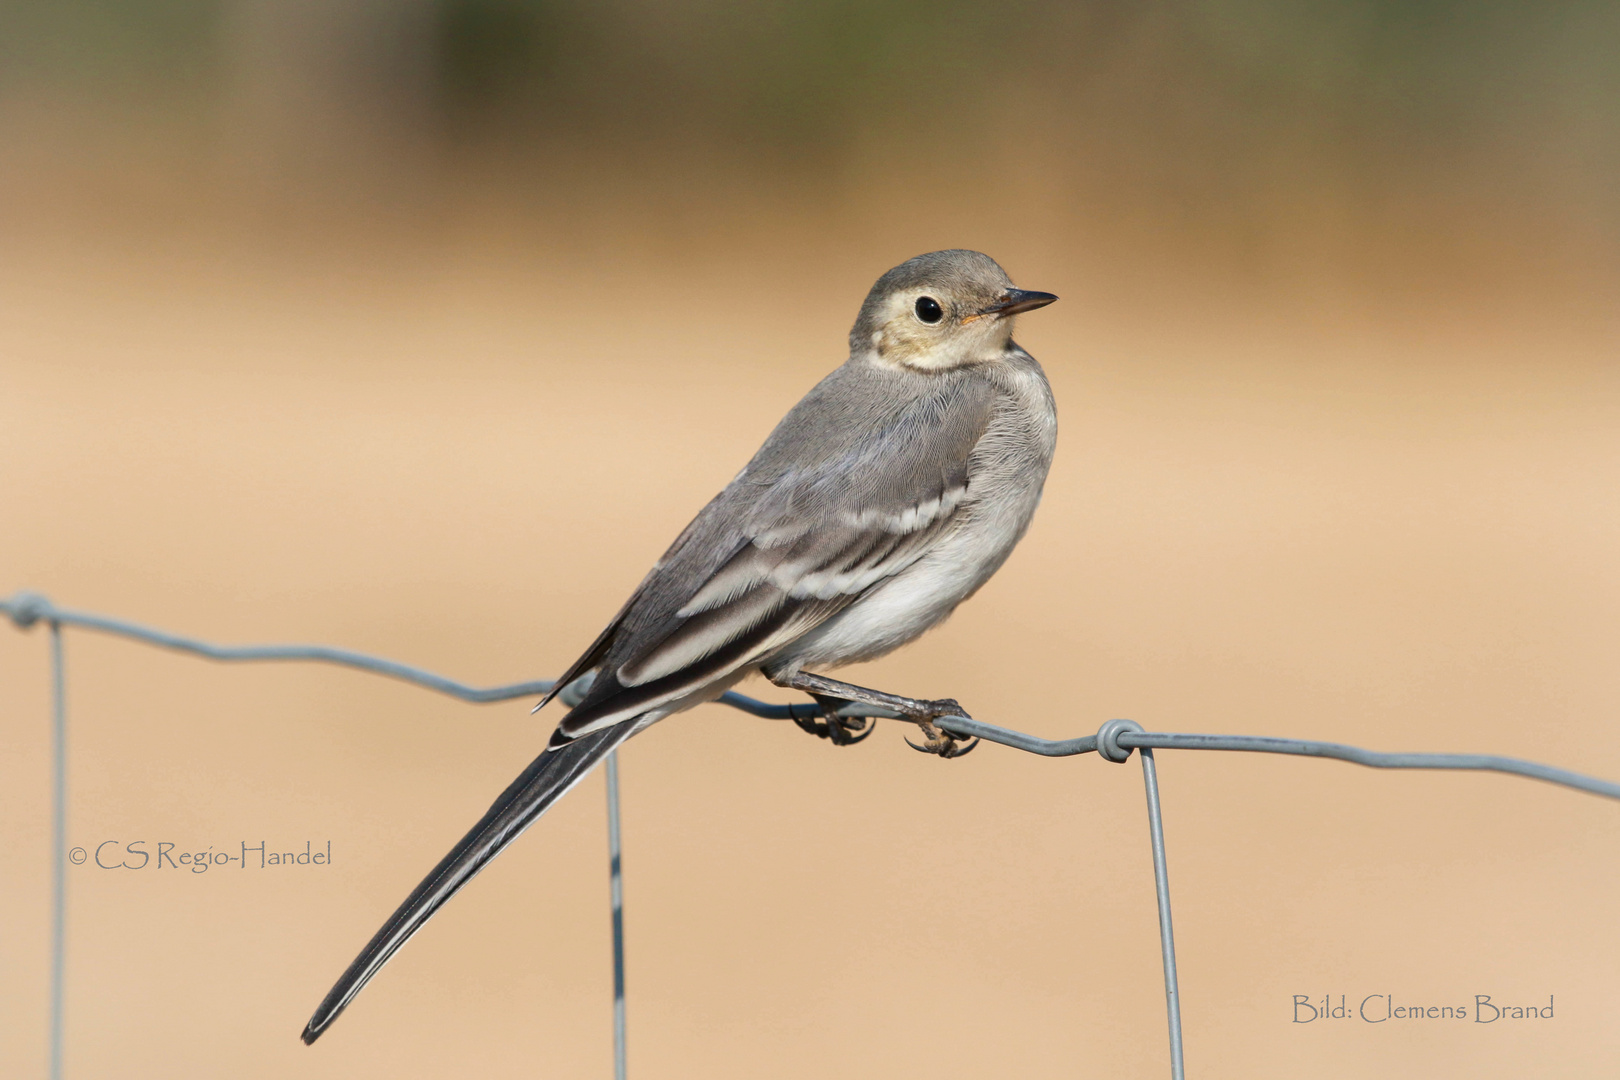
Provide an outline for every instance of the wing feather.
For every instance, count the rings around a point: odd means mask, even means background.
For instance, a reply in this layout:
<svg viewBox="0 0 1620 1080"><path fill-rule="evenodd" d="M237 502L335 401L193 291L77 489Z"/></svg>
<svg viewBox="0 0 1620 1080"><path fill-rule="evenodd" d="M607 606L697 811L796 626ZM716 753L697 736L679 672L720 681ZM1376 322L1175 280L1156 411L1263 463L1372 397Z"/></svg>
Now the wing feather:
<svg viewBox="0 0 1620 1080"><path fill-rule="evenodd" d="M756 586L729 602L679 621L668 636L655 647L620 665L615 672L620 684L627 687L641 685L666 676L713 653L757 627L788 601L788 596L778 589Z"/></svg>

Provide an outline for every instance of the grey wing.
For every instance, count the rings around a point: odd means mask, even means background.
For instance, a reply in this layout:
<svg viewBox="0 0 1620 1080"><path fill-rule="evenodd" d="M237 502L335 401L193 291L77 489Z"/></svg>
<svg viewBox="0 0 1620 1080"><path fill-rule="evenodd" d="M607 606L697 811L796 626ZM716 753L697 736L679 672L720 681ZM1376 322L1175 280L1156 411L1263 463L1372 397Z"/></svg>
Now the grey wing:
<svg viewBox="0 0 1620 1080"><path fill-rule="evenodd" d="M851 364L833 373L787 416L746 469L690 524L568 678L594 667L598 674L586 698L558 725L554 746L692 697L761 662L919 559L956 524L968 487L970 458L992 415L995 392L985 380L961 375L902 375Z"/></svg>

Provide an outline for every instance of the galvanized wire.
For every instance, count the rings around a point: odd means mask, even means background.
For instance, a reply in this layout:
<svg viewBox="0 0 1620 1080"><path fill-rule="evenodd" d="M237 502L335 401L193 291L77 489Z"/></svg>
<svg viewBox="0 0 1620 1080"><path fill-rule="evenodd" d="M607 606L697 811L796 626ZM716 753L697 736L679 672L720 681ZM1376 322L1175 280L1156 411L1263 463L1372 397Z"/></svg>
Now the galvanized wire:
<svg viewBox="0 0 1620 1080"><path fill-rule="evenodd" d="M52 805L53 873L48 1062L50 1080L61 1080L64 1070L64 1034L66 922L67 794L67 745L64 657L60 623L53 620L49 623L52 697L53 789Z"/></svg>
<svg viewBox="0 0 1620 1080"><path fill-rule="evenodd" d="M605 767L608 808L608 824L610 859L610 896L613 962L614 1034L615 1080L626 1080L627 1073L625 969L620 801L618 766L618 750L607 755Z"/></svg>
<svg viewBox="0 0 1620 1080"><path fill-rule="evenodd" d="M1143 769L1150 826L1150 841L1155 875L1156 897L1159 917L1161 948L1166 997L1172 1080L1184 1080L1185 1072L1179 989L1162 819L1155 760L1151 749L1142 749L1140 755Z"/></svg>
<svg viewBox="0 0 1620 1080"><path fill-rule="evenodd" d="M1225 750L1332 758L1374 768L1491 771L1531 778L1619 800L1620 784L1521 759L1490 755L1430 753L1383 753L1331 742L1252 736L1146 732L1132 720L1109 720L1096 734L1051 741L965 717L943 717L934 722L959 738L978 738L1042 756L1063 757L1095 752L1110 762L1124 762L1135 749L1142 758L1149 813L1149 830L1159 912L1173 1080L1182 1080L1184 1073L1180 1005L1163 829L1154 749ZM105 616L59 608L38 594L21 593L0 602L0 609L22 630L43 619L51 628L53 693L53 918L50 1076L55 1080L62 1076L63 1000L65 983L66 803L67 759L65 703L61 626L73 626L117 635L219 661L310 661L330 663L393 677L470 702L487 703L544 693L554 684L547 679L479 689L413 666L344 649L306 645L220 646ZM626 1078L622 869L617 756L607 759L614 970L615 1080ZM767 719L802 719L819 715L819 707L811 704L772 704L729 691L718 702ZM896 718L897 714L879 707L851 704L837 710L845 717Z"/></svg>
<svg viewBox="0 0 1620 1080"><path fill-rule="evenodd" d="M428 688L472 703L491 703L546 693L553 686L552 680L535 680L488 688L477 688L406 664L345 649L301 644L222 646L140 625L130 621L58 607L44 597L33 593L20 593L0 602L0 609L22 629L40 620L122 636L150 644L223 662L266 661L296 661L329 663L380 674Z"/></svg>
<svg viewBox="0 0 1620 1080"><path fill-rule="evenodd" d="M1435 753L1395 753L1372 751L1343 744L1310 740L1255 736L1171 733L1122 730L1113 735L1118 749L1185 749L1251 752L1329 758L1382 769L1489 771L1531 778L1619 800L1620 784L1527 760L1494 755ZM1073 756L1101 750L1102 733L1065 740L1047 740L966 718L949 717L936 720L937 725L960 737L977 737L1046 756Z"/></svg>

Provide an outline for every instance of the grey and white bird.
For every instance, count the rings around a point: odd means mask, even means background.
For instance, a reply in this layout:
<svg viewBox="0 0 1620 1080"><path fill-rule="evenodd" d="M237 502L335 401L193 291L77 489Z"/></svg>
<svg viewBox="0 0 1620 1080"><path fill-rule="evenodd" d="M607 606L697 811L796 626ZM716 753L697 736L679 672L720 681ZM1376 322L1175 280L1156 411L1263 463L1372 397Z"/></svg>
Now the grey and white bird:
<svg viewBox="0 0 1620 1080"><path fill-rule="evenodd" d="M383 925L321 1003L301 1035L306 1044L318 1038L373 976L437 910L619 744L662 719L717 697L752 672L816 698L819 718L800 725L843 745L870 735L869 721L839 717L835 709L849 701L884 706L922 727L927 751L951 758L964 751L932 720L965 713L953 699L911 699L840 682L814 672L885 655L942 621L1000 567L1031 523L1054 451L1057 421L1051 388L1038 362L1012 340L1013 317L1057 300L1052 294L1017 289L997 262L977 251L949 250L914 257L882 275L866 297L850 335L850 357L792 408L745 467L686 527L603 631L540 704L579 679L594 676L580 702L561 719L547 746Z"/></svg>

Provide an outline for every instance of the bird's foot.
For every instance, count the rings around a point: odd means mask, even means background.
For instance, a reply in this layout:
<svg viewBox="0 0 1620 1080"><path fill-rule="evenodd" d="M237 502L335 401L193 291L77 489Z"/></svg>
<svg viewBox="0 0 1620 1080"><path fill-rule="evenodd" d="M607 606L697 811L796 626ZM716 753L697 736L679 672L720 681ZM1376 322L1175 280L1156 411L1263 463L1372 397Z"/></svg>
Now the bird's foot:
<svg viewBox="0 0 1620 1080"><path fill-rule="evenodd" d="M939 717L956 716L971 719L968 713L953 699L939 699L920 703L926 706L927 715L918 717L916 721L926 741L920 745L906 738L907 744L920 752L934 754L946 759L962 757L969 753L978 745L980 740L976 737L964 745L954 736L932 722Z"/></svg>
<svg viewBox="0 0 1620 1080"><path fill-rule="evenodd" d="M795 671L769 676L776 685L809 693L817 701L818 713L800 717L790 707L790 715L803 730L843 745L864 740L875 728L875 723L865 719L837 716L837 710L843 703L857 703L877 707L898 718L917 724L925 736L924 745L908 742L914 749L947 758L964 756L978 744L977 737L965 745L933 722L944 717L972 718L955 699L914 699L845 683L823 675Z"/></svg>
<svg viewBox="0 0 1620 1080"><path fill-rule="evenodd" d="M846 717L837 715L837 711L845 702L838 699L817 697L818 715L800 716L796 714L791 718L800 729L819 738L827 739L837 746L849 746L863 741L875 731L875 721L865 717Z"/></svg>

